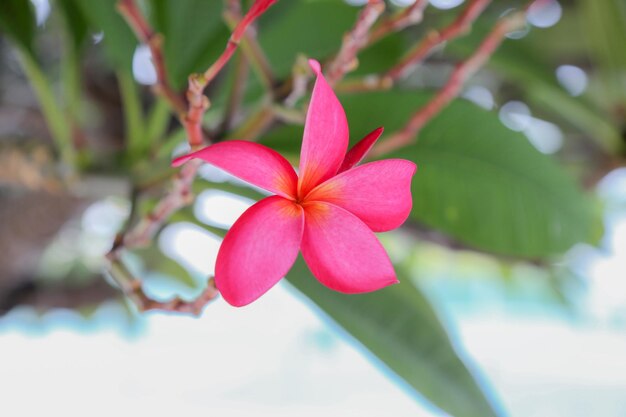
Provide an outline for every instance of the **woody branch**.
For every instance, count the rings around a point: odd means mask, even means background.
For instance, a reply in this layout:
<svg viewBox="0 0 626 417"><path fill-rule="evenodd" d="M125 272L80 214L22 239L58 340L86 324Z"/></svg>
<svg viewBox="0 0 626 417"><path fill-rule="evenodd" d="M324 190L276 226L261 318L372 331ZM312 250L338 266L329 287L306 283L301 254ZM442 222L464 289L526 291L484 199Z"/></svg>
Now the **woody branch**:
<svg viewBox="0 0 626 417"><path fill-rule="evenodd" d="M485 38L475 52L467 59L457 65L447 82L428 103L411 117L404 128L394 134L373 149L373 155L378 155L386 153L411 143L425 124L435 116L454 99L459 95L466 81L478 71L488 60L502 42L507 34L522 27L526 21L526 15L523 11L505 16L500 19L489 34Z"/></svg>
<svg viewBox="0 0 626 417"><path fill-rule="evenodd" d="M157 92L163 96L169 103L174 110L180 115L184 114L186 110L186 104L181 95L170 86L167 73L162 47L163 37L152 29L142 14L134 0L120 0L117 5L118 10L125 18L129 25L133 30L139 40L150 48L152 59L157 75Z"/></svg>
<svg viewBox="0 0 626 417"><path fill-rule="evenodd" d="M368 2L362 9L353 28L345 35L340 49L338 53L328 66L326 73L326 79L331 86L340 80L348 72L356 68L358 64L357 55L360 50L367 45L371 28L385 9L385 4L383 0L368 0Z"/></svg>
<svg viewBox="0 0 626 417"><path fill-rule="evenodd" d="M404 76L420 63L438 46L450 40L458 37L470 31L473 23L481 14L490 2L492 0L472 0L454 22L440 31L433 31L427 34L425 38L397 64L385 74L385 78L389 78L394 81Z"/></svg>
<svg viewBox="0 0 626 417"><path fill-rule="evenodd" d="M426 0L416 0L413 4L408 7L382 21L372 32L369 37L368 46L376 42L390 34L401 30L411 25L419 24L423 19L424 10L430 1Z"/></svg>

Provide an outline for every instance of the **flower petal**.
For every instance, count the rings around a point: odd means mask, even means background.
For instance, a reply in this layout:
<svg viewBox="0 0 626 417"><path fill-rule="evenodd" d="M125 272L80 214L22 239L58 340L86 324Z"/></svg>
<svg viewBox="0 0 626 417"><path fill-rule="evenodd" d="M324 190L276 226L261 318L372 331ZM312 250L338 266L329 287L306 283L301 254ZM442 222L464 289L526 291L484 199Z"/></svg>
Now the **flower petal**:
<svg viewBox="0 0 626 417"><path fill-rule="evenodd" d="M318 184L336 174L343 160L348 146L349 132L345 113L340 103L331 88L327 83L321 71L320 65L317 61L309 60L309 64L317 76L306 118L304 132L300 163L300 180L299 187L300 195L304 195Z"/></svg>
<svg viewBox="0 0 626 417"><path fill-rule="evenodd" d="M301 249L305 260L314 275L321 283L334 290L346 293L359 293L373 291L398 282L392 265L384 249L372 231L362 221L342 208L326 203L316 202L305 205L305 226Z"/></svg>
<svg viewBox="0 0 626 417"><path fill-rule="evenodd" d="M411 187L411 180L416 170L416 165L412 162L401 159L390 159L379 161L371 162L344 172L319 185L306 197L306 201L324 201L340 207L357 216L375 232L389 231L398 227L407 219L412 207Z"/></svg>
<svg viewBox="0 0 626 417"><path fill-rule="evenodd" d="M379 127L365 136L365 137L358 142L348 151L338 172L340 173L349 169L350 169L359 163L365 156L373 146L384 131L384 127Z"/></svg>
<svg viewBox="0 0 626 417"><path fill-rule="evenodd" d="M231 140L211 145L200 150L174 159L172 165L176 167L193 158L199 158L217 167L222 169L243 180L274 193L287 197L295 196L298 178L293 168L288 161L277 152L265 146L252 142L237 140Z"/></svg>
<svg viewBox="0 0 626 417"><path fill-rule="evenodd" d="M226 301L235 306L244 306L256 300L278 282L289 270L297 257L302 237L304 220L302 208L291 201L277 196L271 196L260 201L248 209L235 223L225 236L217 257L215 278L217 287Z"/></svg>

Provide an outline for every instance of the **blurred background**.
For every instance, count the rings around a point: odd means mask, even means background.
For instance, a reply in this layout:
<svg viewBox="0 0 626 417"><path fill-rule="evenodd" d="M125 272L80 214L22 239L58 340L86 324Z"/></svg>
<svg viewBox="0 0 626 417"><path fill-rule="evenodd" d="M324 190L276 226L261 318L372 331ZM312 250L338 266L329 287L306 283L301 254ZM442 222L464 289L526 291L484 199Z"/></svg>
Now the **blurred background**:
<svg viewBox="0 0 626 417"><path fill-rule="evenodd" d="M350 296L333 293L316 283L300 259L289 276L253 305L237 310L218 298L197 318L157 312L140 313L121 292L108 272L105 257L118 233L151 211L170 186L170 158L187 150L185 135L168 105L150 90L157 80L148 46L139 44L111 0L0 0L0 397L5 415L78 415L211 413L226 416L356 415L363 416L626 416L626 47L626 2L619 0L551 0L527 13L527 27L512 33L456 100L420 132L418 141L391 154L413 160L420 166L413 183L414 210L404 228L379 236L393 260L402 284L373 294ZM506 0L493 1L475 22L472 31L436 49L423 64L390 90L353 92L352 86L389 68L430 31L448 26L465 8L469 0L430 0L422 22L380 40L360 53L358 68L336 87L348 116L353 142L380 124L393 133L446 82L455 64L467 58L501 17L526 3ZM208 165L193 184L196 202L172 215L147 247L124 251L122 259L150 296L160 300L198 296L212 272L223 233L260 196L259 191ZM255 139L280 151L296 164L300 146L303 99L291 107L275 104L245 53L239 51L207 93L212 103L202 126L210 137ZM281 0L260 18L255 31L281 89L304 55L325 61L336 53L364 0ZM148 0L139 2L149 21L161 35L171 85L183 92L188 74L206 69L222 51L230 32L221 0ZM411 0L388 1L385 17L401 13Z"/></svg>

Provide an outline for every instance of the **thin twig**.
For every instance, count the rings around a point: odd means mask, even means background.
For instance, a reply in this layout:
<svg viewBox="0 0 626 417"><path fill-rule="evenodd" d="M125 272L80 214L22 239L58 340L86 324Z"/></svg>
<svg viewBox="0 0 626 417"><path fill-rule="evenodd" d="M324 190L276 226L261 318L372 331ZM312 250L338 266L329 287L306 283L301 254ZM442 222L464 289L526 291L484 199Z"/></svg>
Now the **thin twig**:
<svg viewBox="0 0 626 417"><path fill-rule="evenodd" d="M187 133L188 142L193 151L202 146L204 142L204 137L202 127L202 122L205 112L210 105L209 99L202 93L207 84L202 74L192 74L188 79L188 88L186 94L189 107L186 113L181 120L184 127Z"/></svg>
<svg viewBox="0 0 626 417"><path fill-rule="evenodd" d="M125 18L128 24L134 31L139 40L150 48L152 59L157 75L157 92L165 97L175 111L179 114L184 114L186 110L186 104L182 96L170 86L166 68L165 61L162 50L162 45L163 41L162 36L153 30L142 14L134 0L119 0L117 7L119 11Z"/></svg>
<svg viewBox="0 0 626 417"><path fill-rule="evenodd" d="M257 39L256 34L251 28L244 32L240 45L244 54L248 59L259 78L267 90L271 94L276 83L276 79L269 61L266 56ZM229 8L224 13L224 19L231 29L234 30L241 19L241 15Z"/></svg>
<svg viewBox="0 0 626 417"><path fill-rule="evenodd" d="M202 79L204 88L213 81L213 80L230 59L241 41L249 25L252 23L272 5L277 0L257 0L252 7L244 17L235 27L230 37L226 47L222 54L204 73Z"/></svg>
<svg viewBox="0 0 626 417"><path fill-rule="evenodd" d="M415 3L382 21L372 32L369 37L368 45L374 44L381 39L394 32L397 32L409 26L417 24L423 20L424 10L429 3L429 0L416 0Z"/></svg>
<svg viewBox="0 0 626 417"><path fill-rule="evenodd" d="M404 128L376 146L372 151L372 155L380 155L407 145L413 141L423 126L435 116L455 98L459 95L465 82L485 64L504 39L507 34L524 26L526 21L524 12L518 12L501 18L477 49L468 59L458 64L447 82L427 104L412 116Z"/></svg>
<svg viewBox="0 0 626 417"><path fill-rule="evenodd" d="M128 269L125 264L118 259L110 258L110 267L109 271L112 277L118 285L125 296L132 300L134 304L140 312L152 311L156 310L161 311L199 316L206 305L213 300L216 299L219 294L213 277L209 278L206 288L193 300L185 300L179 297L175 297L167 301L158 301L147 295L144 290L142 281L136 278Z"/></svg>
<svg viewBox="0 0 626 417"><path fill-rule="evenodd" d="M291 90L284 100L285 107L293 108L299 100L301 98L306 94L308 81L311 75L311 71L308 64L308 60L306 56L299 54L296 59L296 61L292 69L292 75L290 80L291 84Z"/></svg>
<svg viewBox="0 0 626 417"><path fill-rule="evenodd" d="M343 41L340 50L336 56L328 66L326 73L326 79L331 86L343 78L344 75L356 68L358 64L357 55L360 50L367 45L370 31L371 28L385 9L385 4L383 0L368 0L368 2L362 9L352 30L344 35Z"/></svg>
<svg viewBox="0 0 626 417"><path fill-rule="evenodd" d="M481 14L491 0L472 0L454 22L440 31L432 31L411 51L397 64L387 72L383 78L389 78L395 81L403 77L426 58L438 46L450 40L469 32L473 23Z"/></svg>
<svg viewBox="0 0 626 417"><path fill-rule="evenodd" d="M193 198L191 190L192 183L201 164L199 161L189 161L178 173L173 182L173 188L157 205L150 214L142 219L131 229L127 232L120 232L116 238L112 248L106 256L109 263L108 272L127 297L133 301L139 311L157 310L182 313L186 314L199 315L205 305L216 297L218 293L213 280L209 280L207 287L197 298L191 301L185 301L178 297L166 302L157 301L148 296L143 289L143 282L132 274L127 268L121 258L122 250L141 247L149 245L163 224L174 212L190 203Z"/></svg>
<svg viewBox="0 0 626 417"><path fill-rule="evenodd" d="M122 247L133 248L143 247L149 245L160 228L163 223L175 212L181 208L187 206L193 201L192 184L198 169L202 163L195 159L184 165L176 175L172 183L172 188L168 194L158 202L155 208L151 211L149 215L139 221L129 232L124 234L118 238L117 246L115 244L112 251L116 251Z"/></svg>
<svg viewBox="0 0 626 417"><path fill-rule="evenodd" d="M343 81L334 88L335 92L342 93L357 93L388 90L394 86L394 81L390 78L381 76L377 74L372 74L362 77Z"/></svg>

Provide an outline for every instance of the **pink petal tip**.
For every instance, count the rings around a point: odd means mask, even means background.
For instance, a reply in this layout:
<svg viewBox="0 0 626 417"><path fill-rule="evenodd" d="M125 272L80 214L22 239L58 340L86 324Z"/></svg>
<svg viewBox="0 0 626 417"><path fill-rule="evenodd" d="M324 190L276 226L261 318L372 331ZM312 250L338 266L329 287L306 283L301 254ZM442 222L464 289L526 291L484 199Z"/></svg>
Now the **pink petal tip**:
<svg viewBox="0 0 626 417"><path fill-rule="evenodd" d="M384 127L379 127L365 136L365 137L358 142L348 151L340 168L338 173L351 169L364 159L366 155L371 149L384 131Z"/></svg>
<svg viewBox="0 0 626 417"><path fill-rule="evenodd" d="M187 154L176 158L171 162L171 166L174 167L178 167L182 165L193 158L194 157L190 154Z"/></svg>
<svg viewBox="0 0 626 417"><path fill-rule="evenodd" d="M305 122L300 162L300 176L298 186L298 192L302 197L315 186L336 174L345 156L348 144L349 134L348 124L344 110L332 89L325 79L321 70L319 62L312 59L308 61L312 70L316 72L316 80L313 90Z"/></svg>
<svg viewBox="0 0 626 417"><path fill-rule="evenodd" d="M320 75L321 73L321 66L319 62L318 61L313 59L309 59L308 61L309 65L312 70L316 75Z"/></svg>

